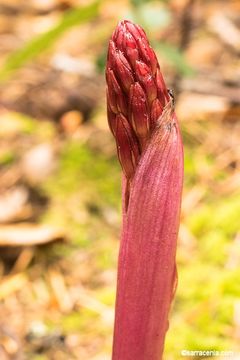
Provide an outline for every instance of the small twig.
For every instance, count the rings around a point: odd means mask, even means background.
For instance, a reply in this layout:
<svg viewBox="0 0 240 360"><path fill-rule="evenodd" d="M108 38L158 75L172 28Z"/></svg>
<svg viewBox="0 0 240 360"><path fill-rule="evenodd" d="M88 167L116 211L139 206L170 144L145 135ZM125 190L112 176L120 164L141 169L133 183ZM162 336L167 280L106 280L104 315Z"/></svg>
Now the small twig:
<svg viewBox="0 0 240 360"><path fill-rule="evenodd" d="M185 8L183 10L180 22L180 35L179 48L182 52L183 51L188 47L191 37L192 23L192 14L195 0L189 0L186 4ZM173 81L173 86L174 92L176 96L179 94L180 88L180 84L179 84L182 77L182 75L178 73L177 73Z"/></svg>
<svg viewBox="0 0 240 360"><path fill-rule="evenodd" d="M225 86L222 84L218 82L214 81L208 81L205 77L201 79L200 76L199 78L189 79L183 79L181 82L180 86L181 90L189 91L198 93L203 94L209 94L222 97L227 99L230 103L239 104L240 102L240 92L234 87Z"/></svg>

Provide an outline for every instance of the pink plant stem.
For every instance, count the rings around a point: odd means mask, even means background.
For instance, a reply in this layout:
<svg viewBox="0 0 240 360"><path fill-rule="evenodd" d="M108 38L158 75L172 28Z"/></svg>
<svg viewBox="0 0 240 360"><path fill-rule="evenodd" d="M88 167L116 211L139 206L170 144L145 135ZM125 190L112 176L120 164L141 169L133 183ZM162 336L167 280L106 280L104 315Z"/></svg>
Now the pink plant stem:
<svg viewBox="0 0 240 360"><path fill-rule="evenodd" d="M155 54L149 45L145 34L140 27L129 22L125 21L119 24L113 36L114 43L110 44L107 68L108 100L108 118L111 129L116 139L119 159L123 169L123 226L119 256L116 309L112 360L162 360L165 336L168 326L168 317L177 282L176 261L176 249L180 212L183 177L183 158L182 143L178 124L173 105L165 86ZM123 59L125 69L119 70L119 58ZM141 70L139 74L138 62L141 63Z"/></svg>

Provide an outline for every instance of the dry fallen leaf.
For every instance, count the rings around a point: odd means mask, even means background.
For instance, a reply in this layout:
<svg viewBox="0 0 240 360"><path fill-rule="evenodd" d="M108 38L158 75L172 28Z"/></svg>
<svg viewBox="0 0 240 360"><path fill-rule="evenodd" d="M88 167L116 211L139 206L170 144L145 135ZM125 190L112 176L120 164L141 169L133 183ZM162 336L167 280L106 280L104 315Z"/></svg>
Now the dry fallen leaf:
<svg viewBox="0 0 240 360"><path fill-rule="evenodd" d="M24 156L21 163L21 166L23 174L31 184L35 184L44 180L50 175L56 166L53 145L46 143L42 143L30 149Z"/></svg>
<svg viewBox="0 0 240 360"><path fill-rule="evenodd" d="M1 281L0 288L0 299L3 299L14 293L22 288L28 281L27 276L22 273L17 274L12 276L10 276Z"/></svg>
<svg viewBox="0 0 240 360"><path fill-rule="evenodd" d="M0 223L4 223L19 220L23 220L27 218L32 215L31 207L28 203L28 198L29 196L28 191L25 187L21 186L16 187L12 188L0 195Z"/></svg>
<svg viewBox="0 0 240 360"><path fill-rule="evenodd" d="M43 244L57 240L65 238L64 232L62 229L50 226L38 225L28 223L23 224L5 225L0 226L0 246L25 246Z"/></svg>

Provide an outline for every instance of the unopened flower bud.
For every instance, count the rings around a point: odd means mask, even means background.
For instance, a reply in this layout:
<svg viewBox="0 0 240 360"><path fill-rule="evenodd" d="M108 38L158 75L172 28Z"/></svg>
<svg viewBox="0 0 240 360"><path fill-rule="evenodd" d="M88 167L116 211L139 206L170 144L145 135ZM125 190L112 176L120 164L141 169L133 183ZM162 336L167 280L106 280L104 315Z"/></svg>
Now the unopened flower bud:
<svg viewBox="0 0 240 360"><path fill-rule="evenodd" d="M147 138L149 135L150 125L150 121L148 109L146 96L141 86L137 81L136 83L131 86L130 93L130 107L131 111L130 118L131 123L140 141L140 142Z"/></svg>
<svg viewBox="0 0 240 360"><path fill-rule="evenodd" d="M156 77L156 81L157 87L158 97L162 105L164 106L170 99L165 83L161 72L159 68L157 70Z"/></svg>
<svg viewBox="0 0 240 360"><path fill-rule="evenodd" d="M116 136L116 115L111 109L109 104L109 100L108 100L107 111L107 115L109 127L113 135ZM108 97L108 90L107 92L107 99L110 99Z"/></svg>
<svg viewBox="0 0 240 360"><path fill-rule="evenodd" d="M132 33L126 33L124 34L125 40L125 48L126 54L133 68L134 69L135 69L136 61L139 60L140 60L139 53L139 49L136 41L134 38L131 34Z"/></svg>
<svg viewBox="0 0 240 360"><path fill-rule="evenodd" d="M161 115L163 110L163 108L159 100L160 99L155 99L152 104L151 111L151 128L154 129L155 125L156 127L157 122Z"/></svg>
<svg viewBox="0 0 240 360"><path fill-rule="evenodd" d="M146 64L141 61L137 61L136 64L136 75L138 79L144 88L146 92L149 103L150 105L157 96L157 88L152 75L151 72L150 68Z"/></svg>
<svg viewBox="0 0 240 360"><path fill-rule="evenodd" d="M109 41L108 54L107 59L108 63L108 67L112 69L115 67L115 59L116 47L113 41L111 40Z"/></svg>
<svg viewBox="0 0 240 360"><path fill-rule="evenodd" d="M110 103L109 105L113 112L118 113L122 113L127 116L127 110L126 99L122 90L114 74L113 69L112 71L109 67L106 72L106 76L108 84L109 84L108 89L109 99Z"/></svg>
<svg viewBox="0 0 240 360"><path fill-rule="evenodd" d="M119 80L123 87L126 91L129 91L131 85L134 81L133 75L131 71L131 68L128 62L124 56L122 52L116 52L115 56L116 70L117 75Z"/></svg>
<svg viewBox="0 0 240 360"><path fill-rule="evenodd" d="M116 115L116 137L117 149L119 160L123 169L123 171L127 179L131 179L134 175L135 171L139 158L139 151L136 138L126 118L121 114Z"/></svg>

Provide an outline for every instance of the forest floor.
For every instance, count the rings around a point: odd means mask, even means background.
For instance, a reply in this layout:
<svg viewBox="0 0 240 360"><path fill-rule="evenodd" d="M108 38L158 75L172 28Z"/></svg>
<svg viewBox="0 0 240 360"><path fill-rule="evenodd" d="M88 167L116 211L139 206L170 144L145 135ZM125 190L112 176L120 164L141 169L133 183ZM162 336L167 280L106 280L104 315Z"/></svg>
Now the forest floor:
<svg viewBox="0 0 240 360"><path fill-rule="evenodd" d="M0 360L106 360L110 358L113 326L117 260L121 222L121 175L113 139L107 125L105 106L104 62L108 39L119 18L135 16L152 34L150 39L156 47L162 70L170 87L175 90L176 108L182 130L185 153L185 178L178 252L179 285L172 311L166 345L166 360L181 359L180 350L230 350L240 353L240 228L239 224L240 204L240 59L240 5L238 1L197 1L140 2L134 9L134 3L101 1L99 11L86 22L63 31L63 25L59 26L56 39L51 31L67 13L83 3L76 0L34 0L30 1L0 0L0 225ZM31 41L47 31L49 35L43 39L54 46L45 49L39 41L36 46Z"/></svg>

